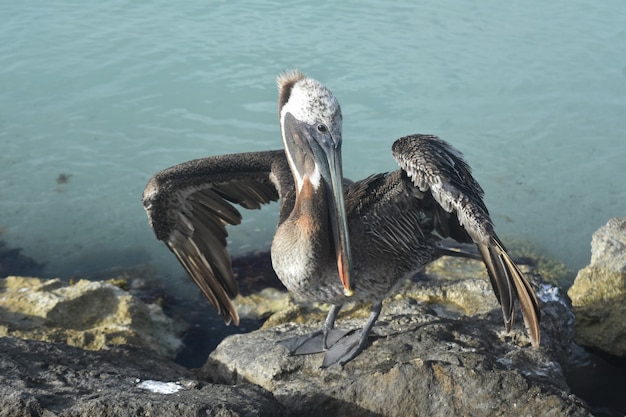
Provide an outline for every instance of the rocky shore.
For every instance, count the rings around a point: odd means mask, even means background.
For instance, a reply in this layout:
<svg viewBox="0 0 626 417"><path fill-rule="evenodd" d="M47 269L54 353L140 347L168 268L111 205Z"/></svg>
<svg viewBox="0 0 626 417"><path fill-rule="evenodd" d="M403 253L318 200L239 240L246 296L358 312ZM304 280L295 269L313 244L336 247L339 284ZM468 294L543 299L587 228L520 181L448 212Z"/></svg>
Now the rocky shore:
<svg viewBox="0 0 626 417"><path fill-rule="evenodd" d="M187 348L181 338L195 327L161 303L146 302L119 282L62 281L10 276L0 280L0 416L171 416L403 416L408 415L447 416L601 416L624 415L625 410L608 407L593 407L571 392L567 377L574 353L582 351L577 344L587 346L619 361L624 358L624 281L626 270L626 219L613 219L593 236L591 265L581 270L569 293L574 306L563 291L543 281L537 270L527 265L521 266L537 290L542 310L542 347L532 349L518 314L517 324L509 335L504 331L501 312L479 261L444 258L404 285L385 304L365 352L343 367L320 369L322 354L290 357L277 341L318 328L328 306L295 302L281 289L269 288L237 298L243 319L265 323L258 331L226 337L198 370L181 367L180 352ZM338 319L339 328L361 328L369 306L347 306Z"/></svg>
<svg viewBox="0 0 626 417"><path fill-rule="evenodd" d="M626 218L614 218L594 233L592 239L592 254L590 264L586 267L579 271L573 286L569 289L568 294L571 299L576 317L576 340L580 345L593 348L621 358L626 360Z"/></svg>

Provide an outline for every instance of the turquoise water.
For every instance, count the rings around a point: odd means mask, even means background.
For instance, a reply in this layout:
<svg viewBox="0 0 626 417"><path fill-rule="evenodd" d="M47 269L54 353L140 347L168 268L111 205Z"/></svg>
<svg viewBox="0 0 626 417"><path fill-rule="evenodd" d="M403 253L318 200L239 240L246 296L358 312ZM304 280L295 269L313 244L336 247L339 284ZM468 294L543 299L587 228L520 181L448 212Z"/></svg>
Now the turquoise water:
<svg viewBox="0 0 626 417"><path fill-rule="evenodd" d="M173 256L152 235L139 199L150 174L168 166L202 156L281 147L276 111L276 74L294 66L330 86L342 104L344 116L344 173L352 179L396 168L389 149L395 138L414 132L437 134L463 151L487 194L486 199L501 238L529 239L574 270L588 264L591 233L611 217L626 215L626 53L626 7L621 0L602 1L502 2L497 1L357 2L319 2L203 1L58 1L0 2L0 238L46 265L46 274L66 276L149 261L165 274L182 275ZM272 209L247 215L243 225L231 231L233 251L241 252L267 246L275 225Z"/></svg>

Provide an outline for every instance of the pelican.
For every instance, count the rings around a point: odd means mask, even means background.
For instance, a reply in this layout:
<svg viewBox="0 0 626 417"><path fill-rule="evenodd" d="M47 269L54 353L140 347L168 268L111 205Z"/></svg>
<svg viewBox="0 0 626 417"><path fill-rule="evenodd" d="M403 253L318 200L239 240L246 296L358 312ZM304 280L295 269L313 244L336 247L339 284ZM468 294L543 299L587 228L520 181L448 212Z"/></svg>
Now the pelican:
<svg viewBox="0 0 626 417"><path fill-rule="evenodd" d="M148 182L142 200L155 236L166 244L227 324L240 321L231 299L239 293L226 243L226 226L239 224L242 216L236 206L256 210L263 204L280 200L278 224L271 248L272 266L287 290L304 299L332 305L320 330L280 342L293 354L325 353L322 366L343 365L357 356L367 345L368 335L380 313L383 300L397 284L447 252L441 246L441 238L452 238L459 242L475 244L486 266L495 295L501 305L506 330L511 331L514 315L514 302L518 300L531 345L538 347L540 340L540 310L534 291L497 236L482 198L484 194L460 152L436 136L416 134L400 138L392 145L392 153L400 168L392 172L376 174L355 182L344 179L342 171L342 113L337 99L325 85L297 71L290 71L278 76L279 96L279 119L284 149L207 157L179 164L156 173ZM348 299L371 302L371 312L361 331L350 332L335 328L335 320L342 306Z"/></svg>

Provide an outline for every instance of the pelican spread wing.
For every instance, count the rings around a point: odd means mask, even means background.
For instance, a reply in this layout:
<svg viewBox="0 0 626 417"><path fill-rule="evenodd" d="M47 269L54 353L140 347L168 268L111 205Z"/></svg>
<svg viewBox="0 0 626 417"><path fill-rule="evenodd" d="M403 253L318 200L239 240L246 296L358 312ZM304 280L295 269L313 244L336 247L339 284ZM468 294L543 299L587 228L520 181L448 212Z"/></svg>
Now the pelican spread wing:
<svg viewBox="0 0 626 417"><path fill-rule="evenodd" d="M442 210L455 216L448 219L448 223L441 221L435 226L438 232L446 236L450 236L460 241L464 241L463 236L459 236L457 230L463 230L477 246L487 267L488 274L495 294L502 307L506 329L510 331L513 321L515 296L519 300L523 318L533 345L538 346L540 337L539 326L540 313L538 301L530 284L508 254L493 229L493 225L482 199L484 192L471 174L471 170L464 160L461 153L444 141L435 136L425 135L413 135L398 139L392 146L393 155L402 169L409 177L413 185L423 193L429 193ZM436 218L441 219L446 213L439 213ZM457 235L452 235L451 230Z"/></svg>
<svg viewBox="0 0 626 417"><path fill-rule="evenodd" d="M165 242L207 298L228 324L231 320L238 325L239 317L231 299L238 294L238 286L232 270L231 259L226 246L226 225L235 225L241 223L241 215L234 204L250 209L259 209L261 205L283 198L293 193L293 182L283 150L208 157L191 161L160 171L151 178L144 192L142 200L152 227L158 239Z"/></svg>

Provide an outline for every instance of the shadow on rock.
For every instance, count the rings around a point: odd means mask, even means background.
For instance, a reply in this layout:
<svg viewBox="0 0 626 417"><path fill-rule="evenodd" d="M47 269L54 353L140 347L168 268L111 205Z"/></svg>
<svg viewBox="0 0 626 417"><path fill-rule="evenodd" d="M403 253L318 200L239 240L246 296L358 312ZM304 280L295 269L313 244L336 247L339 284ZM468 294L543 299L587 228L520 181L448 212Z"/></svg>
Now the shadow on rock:
<svg viewBox="0 0 626 417"><path fill-rule="evenodd" d="M3 337L0 341L2 356L0 363L0 409L3 415L49 416L53 415L107 417L123 417L135 415L174 416L196 416L263 417L286 416L284 409L271 395L259 387L243 383L235 387L201 382L189 371L146 349L128 346L117 346L105 351L96 352L83 350L65 345Z"/></svg>

